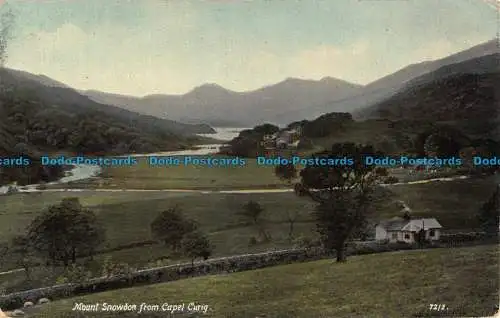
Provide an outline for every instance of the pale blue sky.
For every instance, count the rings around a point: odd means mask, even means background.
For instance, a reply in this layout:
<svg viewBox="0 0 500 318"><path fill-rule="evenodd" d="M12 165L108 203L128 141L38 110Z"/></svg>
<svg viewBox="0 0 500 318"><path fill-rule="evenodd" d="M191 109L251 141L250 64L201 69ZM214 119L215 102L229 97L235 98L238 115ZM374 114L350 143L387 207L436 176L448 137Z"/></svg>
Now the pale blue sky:
<svg viewBox="0 0 500 318"><path fill-rule="evenodd" d="M241 91L253 89L280 81L288 77L315 79L330 76L361 84L367 83L412 63L444 56L494 38L497 27L497 12L482 0L304 0L204 1L174 0L15 0L7 2L16 14L16 23L11 44L7 66L46 75L80 89L97 89L110 92L137 95L153 93L184 93L203 83L214 82L232 90Z"/></svg>

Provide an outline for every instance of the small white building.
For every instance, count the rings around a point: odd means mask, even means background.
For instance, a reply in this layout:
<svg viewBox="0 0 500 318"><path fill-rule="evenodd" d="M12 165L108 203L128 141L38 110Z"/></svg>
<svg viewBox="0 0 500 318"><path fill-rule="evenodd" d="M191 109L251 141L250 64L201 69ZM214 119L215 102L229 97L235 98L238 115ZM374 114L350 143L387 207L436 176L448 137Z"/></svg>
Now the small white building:
<svg viewBox="0 0 500 318"><path fill-rule="evenodd" d="M283 138L281 137L276 140L276 148L281 149L285 149L287 148L289 144L289 140L287 138Z"/></svg>
<svg viewBox="0 0 500 318"><path fill-rule="evenodd" d="M379 241L387 240L390 242L401 242L412 243L416 242L416 234L423 228L425 232L425 239L431 241L439 240L440 235L440 231L442 228L441 224L434 218L408 219L396 217L389 220L385 220L378 223L375 228L375 239Z"/></svg>

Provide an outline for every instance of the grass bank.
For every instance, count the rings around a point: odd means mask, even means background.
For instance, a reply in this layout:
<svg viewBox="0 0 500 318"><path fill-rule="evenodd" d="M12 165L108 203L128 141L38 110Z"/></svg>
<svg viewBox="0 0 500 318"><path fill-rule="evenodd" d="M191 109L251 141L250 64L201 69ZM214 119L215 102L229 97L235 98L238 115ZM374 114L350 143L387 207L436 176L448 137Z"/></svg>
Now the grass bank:
<svg viewBox="0 0 500 318"><path fill-rule="evenodd" d="M107 230L107 241L104 248L111 248L136 242L150 240L150 223L161 211L177 205L183 210L186 216L197 221L216 246L215 254L226 255L277 246L281 247L286 246L289 227L287 213L297 213L297 222L294 235L309 235L314 227L310 212L313 206L309 200L297 197L292 193L219 194L175 193L162 192L130 193L75 192L71 193L57 192L46 192L33 194L17 194L9 196L0 196L0 242L5 241L22 232L32 219L46 207L59 202L65 197L72 196L79 197L81 202L96 212L100 221ZM412 185L399 185L391 188L395 194L394 199L404 200L412 209L415 216L436 217L446 230L470 230L477 227L476 212L492 192L493 178L486 178ZM237 213L242 210L242 205L250 199L259 202L265 209L264 217L268 222L268 229L274 241L265 246L249 247L248 242L257 232L245 223ZM133 262L146 259L160 257L164 254L157 255L159 249L140 252L141 248L133 248L137 252L115 253L120 261ZM389 218L399 214L399 210L395 210L393 205L378 211L374 219ZM133 256L141 253L141 257Z"/></svg>
<svg viewBox="0 0 500 318"><path fill-rule="evenodd" d="M120 189L124 188L133 189L178 189L211 190L247 189L258 188L282 188L287 186L274 175L274 167L258 165L255 159L245 159L246 164L242 166L215 166L211 167L191 165L167 166L151 166L146 158L141 158L136 166L110 167L105 167L102 172L102 179L96 180L86 180L69 184L70 187L103 188ZM231 157L217 155L209 155L205 156L191 156L191 157L219 159ZM56 185L51 188L69 187L67 185Z"/></svg>
<svg viewBox="0 0 500 318"><path fill-rule="evenodd" d="M78 314L71 311L75 303L81 302L89 304L106 302L113 304L126 303L139 304L187 303L205 304L209 306L208 317L410 317L418 315L429 316L490 316L498 302L498 247L494 245L484 246L375 254L351 257L346 263L336 264L329 260L288 265L233 274L194 278L169 283L96 294L54 302L44 307L36 308L31 317L138 317L136 312L107 312ZM446 304L447 311L439 312L429 310L431 304ZM148 312L143 317L165 317L165 312Z"/></svg>

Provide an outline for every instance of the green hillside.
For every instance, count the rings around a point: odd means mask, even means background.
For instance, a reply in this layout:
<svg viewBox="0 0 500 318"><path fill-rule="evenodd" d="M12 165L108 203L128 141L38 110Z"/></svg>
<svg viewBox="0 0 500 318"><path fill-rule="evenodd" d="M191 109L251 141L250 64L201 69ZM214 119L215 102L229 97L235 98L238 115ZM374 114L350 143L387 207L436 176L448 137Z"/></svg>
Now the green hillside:
<svg viewBox="0 0 500 318"><path fill-rule="evenodd" d="M368 109L376 117L397 120L423 120L433 122L439 122L451 124L468 134L498 139L498 125L499 107L497 95L500 81L500 72L483 74L457 74L426 84L413 86L389 99Z"/></svg>
<svg viewBox="0 0 500 318"><path fill-rule="evenodd" d="M35 164L23 169L16 167L3 167L0 171L0 185L16 181L21 184L34 183L53 180L62 174L61 167L54 169L48 169L37 163L37 159L41 154L58 152L88 154L117 154L149 152L183 149L198 141L196 137L186 136L181 133L210 132L212 128L179 131L178 127L174 127L167 121L149 116L140 115L114 107L98 104L68 88L46 86L32 79L22 77L2 68L0 75L0 157L23 155L32 159Z"/></svg>
<svg viewBox="0 0 500 318"><path fill-rule="evenodd" d="M459 150L468 147L486 147L490 153L500 153L500 105L498 101L498 95L500 79L500 72L480 74L453 74L447 77L432 81L424 81L417 85L411 86L392 97L365 110L365 114L369 114L370 119L348 123L337 129L331 129L328 134L312 140L313 144L325 148L335 142L343 142L348 141L374 144L379 149L389 154L423 154L423 143L428 136L435 133L453 136L457 155ZM427 75L427 80L433 76Z"/></svg>
<svg viewBox="0 0 500 318"><path fill-rule="evenodd" d="M351 257L345 264L335 264L330 260L288 265L227 275L212 276L188 279L174 282L102 293L55 302L35 311L31 317L168 317L165 312L148 312L139 316L136 312L116 312L80 313L71 311L75 303L142 304L185 303L187 307L190 302L208 306L207 314L190 315L186 312L175 317L305 317L371 317L488 316L493 313L498 302L498 247L493 245L475 247L398 252ZM444 304L447 308L442 311L430 310L430 304Z"/></svg>

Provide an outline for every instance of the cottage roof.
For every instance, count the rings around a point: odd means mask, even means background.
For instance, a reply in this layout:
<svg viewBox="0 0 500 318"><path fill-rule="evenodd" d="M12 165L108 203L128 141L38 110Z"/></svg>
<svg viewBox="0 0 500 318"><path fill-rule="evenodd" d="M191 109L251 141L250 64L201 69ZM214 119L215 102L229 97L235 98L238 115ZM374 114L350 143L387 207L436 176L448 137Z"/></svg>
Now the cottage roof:
<svg viewBox="0 0 500 318"><path fill-rule="evenodd" d="M408 221L402 218L396 217L388 220L384 220L378 223L378 225L382 227L388 231L394 231L401 230L407 223L408 225Z"/></svg>
<svg viewBox="0 0 500 318"><path fill-rule="evenodd" d="M402 230L405 231L419 231L423 228L425 229L423 230L433 229L437 229L442 228L442 227L438 221L434 218L423 218L421 219L413 219L408 222Z"/></svg>
<svg viewBox="0 0 500 318"><path fill-rule="evenodd" d="M415 232L421 230L423 226L425 230L432 229L437 229L442 228L441 224L434 218L426 218L406 220L402 218L394 218L389 220L385 220L378 223L378 225L382 227L387 231L408 231Z"/></svg>

